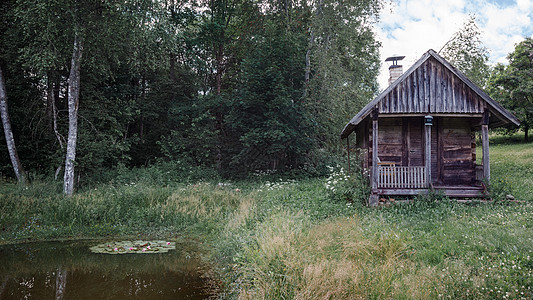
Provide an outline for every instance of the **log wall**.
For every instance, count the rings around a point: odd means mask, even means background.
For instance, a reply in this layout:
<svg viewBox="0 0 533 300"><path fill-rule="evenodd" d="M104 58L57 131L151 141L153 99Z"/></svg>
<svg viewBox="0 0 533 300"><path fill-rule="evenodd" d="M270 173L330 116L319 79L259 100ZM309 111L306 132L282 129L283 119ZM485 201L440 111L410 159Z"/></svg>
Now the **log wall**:
<svg viewBox="0 0 533 300"><path fill-rule="evenodd" d="M469 185L475 183L475 137L471 129L471 120L467 118L441 118L441 132L439 136L439 144L442 161L440 165L440 179L444 185Z"/></svg>
<svg viewBox="0 0 533 300"><path fill-rule="evenodd" d="M423 117L400 117L398 118L379 118L379 124L378 147L378 156L381 162L386 163L393 163L397 166L424 166L424 154ZM368 163L369 167L372 163L372 148L368 147ZM372 145L372 131L366 133L370 141L368 145Z"/></svg>
<svg viewBox="0 0 533 300"><path fill-rule="evenodd" d="M470 185L475 183L475 137L472 129L473 119L456 117L434 117L431 135L431 163L432 183L436 185ZM423 117L400 117L396 118L379 118L378 154L381 163L392 163L398 167L402 166L407 167L424 166L424 147L425 143ZM366 136L367 140L361 137L359 146L366 146L367 154L364 163L367 167L372 166L372 130L366 131L360 130L357 135Z"/></svg>

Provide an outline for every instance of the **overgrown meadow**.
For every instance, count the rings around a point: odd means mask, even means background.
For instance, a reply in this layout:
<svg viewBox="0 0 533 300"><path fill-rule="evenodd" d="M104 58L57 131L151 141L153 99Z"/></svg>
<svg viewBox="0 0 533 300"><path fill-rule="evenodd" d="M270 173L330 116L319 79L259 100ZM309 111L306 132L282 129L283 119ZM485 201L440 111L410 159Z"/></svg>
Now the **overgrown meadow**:
<svg viewBox="0 0 533 300"><path fill-rule="evenodd" d="M220 298L259 299L315 299L319 298L408 299L448 298L499 299L533 299L533 195L531 189L533 177L533 144L506 144L507 140L497 140L491 147L493 193L496 201L462 204L440 196L421 197L409 204L397 204L389 207L367 208L361 204L367 192L363 186L364 178L348 174L339 166L332 166L330 177L296 179L260 174L249 180L233 182L222 180L202 172L181 169L176 175L168 165L115 173L109 183L88 186L72 197L63 197L60 192L60 183L36 180L30 186L20 186L5 182L0 185L0 244L49 239L106 238L112 239L135 236L190 239L202 245L205 262L211 265L218 283ZM508 194L514 194L518 202L500 201ZM210 178L201 182L200 177Z"/></svg>

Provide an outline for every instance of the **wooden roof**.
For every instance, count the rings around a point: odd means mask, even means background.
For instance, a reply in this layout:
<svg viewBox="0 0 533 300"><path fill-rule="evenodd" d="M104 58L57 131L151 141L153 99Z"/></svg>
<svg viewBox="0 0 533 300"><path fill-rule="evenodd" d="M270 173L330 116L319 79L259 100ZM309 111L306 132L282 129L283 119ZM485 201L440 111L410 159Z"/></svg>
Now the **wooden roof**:
<svg viewBox="0 0 533 300"><path fill-rule="evenodd" d="M463 74L440 56L433 50L429 50L411 67L377 97L363 108L344 128L341 133L341 138L346 138L357 126L363 120L376 108L380 114L418 114L422 115L431 114L450 114L459 115L464 114L465 116L482 114L486 108L490 111L491 115L489 122L490 127L496 127L511 124L520 125L518 119L490 97Z"/></svg>

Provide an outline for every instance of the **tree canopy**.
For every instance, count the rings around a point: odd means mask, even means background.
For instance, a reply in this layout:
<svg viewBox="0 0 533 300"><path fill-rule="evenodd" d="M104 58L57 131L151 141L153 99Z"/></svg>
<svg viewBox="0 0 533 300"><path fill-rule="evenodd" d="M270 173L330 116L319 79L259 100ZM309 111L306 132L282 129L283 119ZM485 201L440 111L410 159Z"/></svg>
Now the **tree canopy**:
<svg viewBox="0 0 533 300"><path fill-rule="evenodd" d="M379 67L378 44L372 29L381 8L379 1L366 0L335 2L324 0L315 1L183 0L160 1L140 0L131 1L99 0L81 1L7 0L0 3L0 42L0 62L8 95L12 129L20 159L30 173L61 178L69 138L69 109L77 109L77 146L73 163L78 186L105 169L121 166L143 166L166 160L212 168L226 176L243 176L255 171L304 169L311 173L325 168L325 155L336 152L339 129L346 120L372 98L377 89L376 79ZM69 102L73 82L70 78L76 41L80 46L79 101ZM14 176L8 156L0 156L1 175ZM2 139L0 150L7 154L6 143Z"/></svg>
<svg viewBox="0 0 533 300"><path fill-rule="evenodd" d="M518 117L521 122L521 127L525 133L525 141L528 141L529 135L529 131L533 125L533 39L528 37L515 46L515 50L508 55L509 64L507 66L500 64L495 67L491 75L489 82L489 91L492 97L499 100L502 104L513 112Z"/></svg>

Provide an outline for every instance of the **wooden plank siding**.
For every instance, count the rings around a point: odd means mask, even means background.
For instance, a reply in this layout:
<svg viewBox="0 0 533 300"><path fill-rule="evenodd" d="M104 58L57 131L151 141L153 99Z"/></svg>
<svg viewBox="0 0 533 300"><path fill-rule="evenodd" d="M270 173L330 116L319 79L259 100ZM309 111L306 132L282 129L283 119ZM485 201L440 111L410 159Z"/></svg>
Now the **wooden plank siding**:
<svg viewBox="0 0 533 300"><path fill-rule="evenodd" d="M489 127L498 127L508 124L520 125L518 119L505 109L497 102L492 99L482 90L473 83L463 74L432 50L429 50L412 66L392 84L383 91L352 118L345 126L341 132L341 138L345 138L365 119L377 108L381 117L404 115L410 116L427 114L436 115L461 115L465 117L477 117L485 112L489 112Z"/></svg>
<svg viewBox="0 0 533 300"><path fill-rule="evenodd" d="M380 101L378 106L380 114L409 113L461 113L478 114L483 113L483 99L447 68L431 57L418 68L397 85Z"/></svg>
<svg viewBox="0 0 533 300"><path fill-rule="evenodd" d="M369 205L378 205L379 195L415 195L421 193L426 193L432 189L443 191L450 197L477 197L486 192L480 178L490 179L488 136L489 126L498 127L507 124L520 125L518 120L433 50L429 50L409 69L354 116L341 132L341 138L347 138L354 130L356 134L356 147L360 149L361 163L365 171L370 171L372 192L369 201ZM474 131L482 130L483 166L476 167L476 148ZM432 124L425 125L425 116L432 117Z"/></svg>
<svg viewBox="0 0 533 300"><path fill-rule="evenodd" d="M440 171L438 167L441 162L441 156L439 150L439 145L440 147L439 140L440 132L439 128L440 122L439 118L433 118L433 124L431 130L431 175L432 173L431 179L431 183L437 184L440 177Z"/></svg>
<svg viewBox="0 0 533 300"><path fill-rule="evenodd" d="M423 118L407 118L409 128L408 130L409 134L408 143L408 166L424 166L424 157L423 124Z"/></svg>
<svg viewBox="0 0 533 300"><path fill-rule="evenodd" d="M435 185L470 185L475 184L475 138L473 128L474 123L479 122L477 118L451 117L435 117L431 131L431 183ZM378 128L378 162L382 164L407 167L424 166L425 144L423 117L380 118ZM367 141L363 142L368 153L364 156L368 159L363 162L363 167L367 168L372 165L372 131L359 130L356 134L366 135Z"/></svg>
<svg viewBox="0 0 533 300"><path fill-rule="evenodd" d="M439 179L444 185L469 185L475 183L475 158L473 154L475 147L474 135L471 129L471 120L464 118L441 118L441 133L440 140L441 142L440 149L442 160L440 164L441 175Z"/></svg>
<svg viewBox="0 0 533 300"><path fill-rule="evenodd" d="M424 166L424 153L423 146L424 142L423 131L423 117L406 117L402 118L379 118L378 151L379 162L392 163L398 166ZM363 166L368 166L372 165L372 130L365 132L369 141L366 148L368 152L367 160Z"/></svg>
<svg viewBox="0 0 533 300"><path fill-rule="evenodd" d="M392 162L398 165L402 165L403 150L402 131L403 126L402 123L402 118L391 118L387 119L380 119L379 122L378 147L378 156L381 162Z"/></svg>

